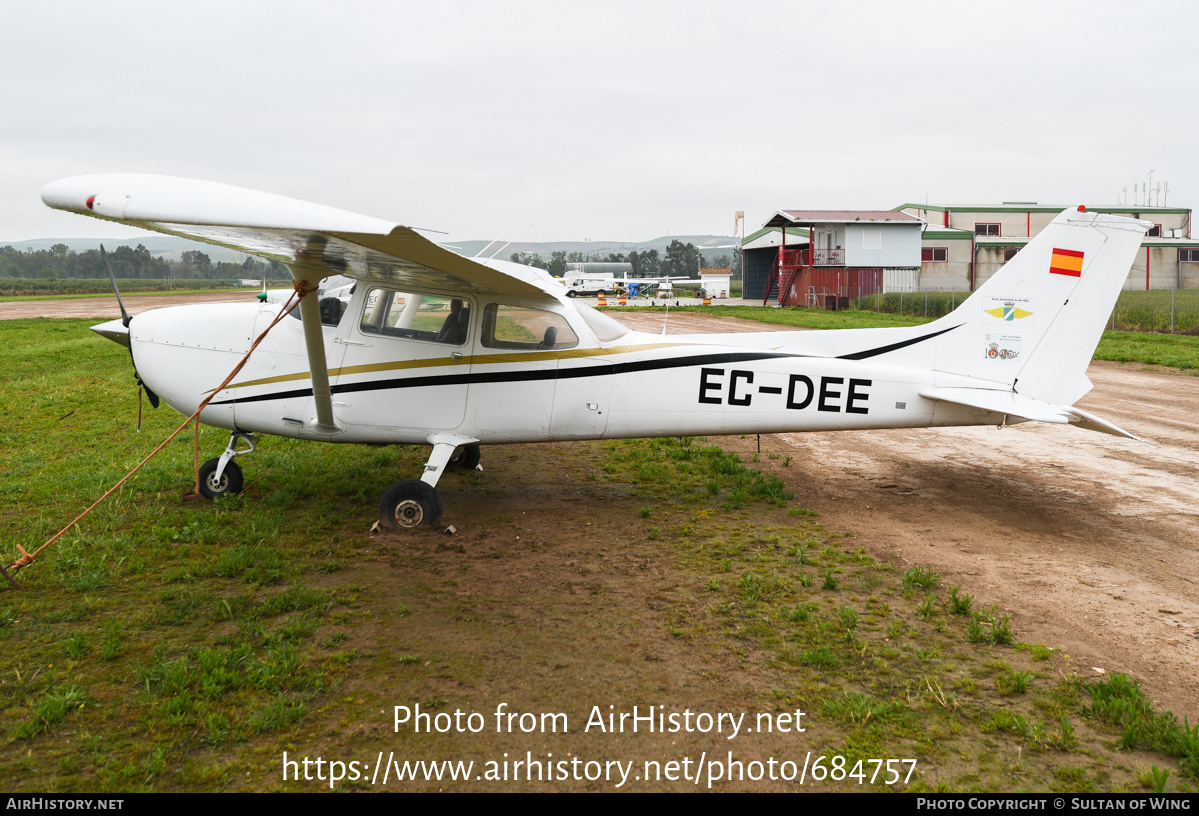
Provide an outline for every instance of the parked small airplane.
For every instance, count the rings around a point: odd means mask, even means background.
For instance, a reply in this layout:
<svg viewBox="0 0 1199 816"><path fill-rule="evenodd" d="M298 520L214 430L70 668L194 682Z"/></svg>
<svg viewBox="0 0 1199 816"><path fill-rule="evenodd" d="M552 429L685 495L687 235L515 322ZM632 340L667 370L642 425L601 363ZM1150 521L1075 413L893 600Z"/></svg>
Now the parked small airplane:
<svg viewBox="0 0 1199 816"><path fill-rule="evenodd" d="M641 295L648 294L665 297L662 292L673 292L673 285L685 286L690 285L702 286L703 280L683 277L661 277L633 278L617 279L617 283L624 288L629 297L637 297Z"/></svg>
<svg viewBox="0 0 1199 816"><path fill-rule="evenodd" d="M696 291L688 295L691 296L704 297L706 293L703 279L679 278L665 278L658 281L654 297L658 299L670 299L676 297L675 287L684 288L696 287Z"/></svg>
<svg viewBox="0 0 1199 816"><path fill-rule="evenodd" d="M498 260L463 258L394 223L270 194L212 183L146 175L98 175L66 179L46 186L41 197L51 207L229 247L286 263L304 295L296 312L267 336L238 376L201 411L200 421L232 431L227 449L201 468L201 491L210 498L240 492L244 479L235 458L254 449L255 433L331 442L428 444L433 448L421 478L397 481L382 494L379 523L397 529L436 524L444 510L435 486L450 463L477 466L482 445L560 440L1004 424L1029 420L1074 425L1133 438L1129 433L1072 405L1092 387L1084 373L1149 223L1076 209L1065 211L949 315L924 326L831 331L662 336L634 332L597 310L567 299L561 284L539 269ZM188 416L212 393L282 307L276 302L165 307L92 329L129 347L141 382L170 406ZM353 279L347 300L316 295L317 283L334 274Z"/></svg>

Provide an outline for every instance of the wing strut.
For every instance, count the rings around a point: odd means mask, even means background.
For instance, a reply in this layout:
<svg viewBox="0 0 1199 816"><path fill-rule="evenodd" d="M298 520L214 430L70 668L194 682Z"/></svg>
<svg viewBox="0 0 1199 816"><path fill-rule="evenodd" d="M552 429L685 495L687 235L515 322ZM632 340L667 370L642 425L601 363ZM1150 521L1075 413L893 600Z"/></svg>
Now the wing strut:
<svg viewBox="0 0 1199 816"><path fill-rule="evenodd" d="M337 421L333 413L328 370L317 291L320 280L329 276L333 272L309 258L319 259L321 255L320 247L313 247L310 242L309 249L300 253L297 261L289 266L296 288L300 295L299 306L311 378L316 418L309 426L309 430L318 434L329 435L341 433L344 429Z"/></svg>

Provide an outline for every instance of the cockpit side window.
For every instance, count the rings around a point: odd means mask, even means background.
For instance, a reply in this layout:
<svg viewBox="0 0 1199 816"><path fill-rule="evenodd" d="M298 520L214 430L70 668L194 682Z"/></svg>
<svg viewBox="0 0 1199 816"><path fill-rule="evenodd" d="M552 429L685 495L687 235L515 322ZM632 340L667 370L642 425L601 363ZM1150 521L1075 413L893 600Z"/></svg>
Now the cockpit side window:
<svg viewBox="0 0 1199 816"><path fill-rule="evenodd" d="M576 347L579 343L578 337L562 315L540 309L492 303L485 306L482 343L485 347L498 349L533 350L567 349Z"/></svg>
<svg viewBox="0 0 1199 816"><path fill-rule="evenodd" d="M364 312L359 328L364 333L454 345L462 345L468 340L471 310L469 302L462 299L406 293L377 287L368 292Z"/></svg>

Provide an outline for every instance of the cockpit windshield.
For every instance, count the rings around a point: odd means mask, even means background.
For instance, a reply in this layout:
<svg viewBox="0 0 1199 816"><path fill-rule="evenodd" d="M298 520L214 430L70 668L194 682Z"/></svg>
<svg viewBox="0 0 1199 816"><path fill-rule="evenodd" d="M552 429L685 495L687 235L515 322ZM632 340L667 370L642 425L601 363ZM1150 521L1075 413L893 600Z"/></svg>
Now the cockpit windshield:
<svg viewBox="0 0 1199 816"><path fill-rule="evenodd" d="M616 341L630 332L630 329L614 319L583 303L576 303L577 310L584 320L594 333L599 341L604 343Z"/></svg>

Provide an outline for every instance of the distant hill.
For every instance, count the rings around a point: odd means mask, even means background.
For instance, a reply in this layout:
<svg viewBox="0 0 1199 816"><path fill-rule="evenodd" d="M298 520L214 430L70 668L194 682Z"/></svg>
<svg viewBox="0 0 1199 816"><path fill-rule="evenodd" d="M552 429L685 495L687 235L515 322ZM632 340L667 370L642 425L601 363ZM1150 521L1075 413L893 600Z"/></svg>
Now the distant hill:
<svg viewBox="0 0 1199 816"><path fill-rule="evenodd" d="M726 236L697 235L663 236L645 242L608 241L538 242L517 242L504 246L503 241L492 243L485 254L507 259L515 252L536 253L548 261L552 252L614 253L642 252L655 249L662 255L673 240L694 244L708 258L723 254L730 254L738 242L737 238ZM151 234L130 239L94 239L50 238L11 242L0 242L0 246L12 246L20 251L33 250L46 250L61 242L77 253L98 248L102 243L109 251L123 245L132 248L142 245L153 255L176 261L180 260L184 251L197 250L204 252L215 263L224 262L241 263L248 255L221 247L166 235ZM452 249L468 257L474 257L489 244L487 240L471 241L453 243Z"/></svg>

